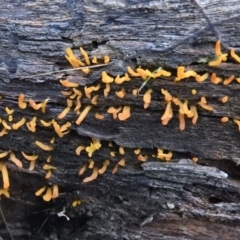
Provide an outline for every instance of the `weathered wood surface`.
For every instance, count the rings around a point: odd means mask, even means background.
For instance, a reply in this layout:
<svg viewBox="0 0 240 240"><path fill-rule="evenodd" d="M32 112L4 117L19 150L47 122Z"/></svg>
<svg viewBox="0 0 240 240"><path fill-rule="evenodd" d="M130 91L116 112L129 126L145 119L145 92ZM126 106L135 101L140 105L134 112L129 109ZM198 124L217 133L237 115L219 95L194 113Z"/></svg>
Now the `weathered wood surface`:
<svg viewBox="0 0 240 240"><path fill-rule="evenodd" d="M53 129L43 128L38 121L37 131L33 134L24 127L17 131L12 131L0 138L0 150L13 150L18 157L22 159L21 151L40 154L35 168L31 173L28 169L29 162L25 161L23 169L18 169L10 160L6 161L10 174L10 200L2 197L1 204L12 235L16 239L188 239L238 239L240 235L238 227L240 221L239 148L240 141L237 125L232 122L232 118L240 116L240 85L235 82L227 86L212 84L209 80L200 84L191 79L177 83L164 78L149 82L146 89L151 87L154 91L150 107L144 111L142 96L135 97L131 94L133 89L141 86L142 80L134 79L120 86L113 83L109 96L105 99L102 94L104 86L98 91L100 95L98 103L80 126L73 125L69 134L55 141L51 164L58 168L48 182L44 178L45 172L42 168L49 154L38 149L33 142L37 140L48 142L55 134ZM3 97L0 103L0 111L3 119L7 117L5 110L6 106L14 109L14 123L24 116L29 120L34 116L47 120L55 118L66 107L65 98L60 92L63 88L59 83L60 77L68 77L84 85L95 84L101 81L101 73L104 69L113 76L125 74L127 66L136 67L140 65L151 70L161 66L175 74L177 65L188 66L199 73L214 72L225 78L232 75L240 76L240 67L233 60L212 69L200 61L213 58L215 42L220 38L226 51L234 47L239 54L240 31L239 0L198 1L212 23L210 24L195 1L176 0L148 1L56 1L0 1L4 7L0 11L0 93ZM166 106L160 93L162 87L183 100L188 99L192 104L196 104L201 96L206 96L209 104L214 107L214 112L208 112L199 108L199 118L196 126L187 120L186 129L181 132L178 127L177 107L174 111L174 117L167 126L161 126L160 119ZM72 47L77 54L79 46L83 47L93 56L102 57L109 54L112 63L105 67L93 70L89 76L76 72L61 73L32 78L21 78L23 76L70 68L64 57L66 47ZM89 145L92 137L102 139L102 148L92 157L100 168L104 159L110 159L111 163L107 173L90 183L82 183L82 179L92 173L89 169L81 178L77 174L81 166L89 160L88 156L84 152L80 157L75 155L75 150L78 145ZM150 157L147 162L140 164L132 150L139 147L143 148L142 153L152 155L160 148L173 151L173 160L167 164ZM18 109L17 100L20 93L24 93L27 99L32 98L38 102L50 97L46 114L29 109L24 110ZM50 203L43 202L42 198L35 197L34 192L46 184L59 184L61 196ZM131 118L123 122L113 119L106 111L112 106L131 105ZM118 145L125 146L126 166L119 169L116 175L111 174L112 169L122 156L110 157L110 151L118 151ZM123 100L116 97L115 92L122 87L127 88L127 95ZM61 124L68 120L74 123L77 117L75 113L69 113ZM0 236L4 239L10 238L2 222ZM72 209L71 204L74 199L82 199L82 205ZM97 121L93 115L97 112L105 114L105 120ZM64 208L71 221L56 215ZM222 116L229 116L231 120L226 124L219 123ZM231 97L224 106L220 100L225 94ZM186 159L196 155L199 159L197 164ZM90 104L90 100L84 97L82 101L84 106ZM197 90L197 95L193 96L190 92L193 88ZM114 141L113 148L108 147L109 140ZM143 224L148 217L149 223Z"/></svg>

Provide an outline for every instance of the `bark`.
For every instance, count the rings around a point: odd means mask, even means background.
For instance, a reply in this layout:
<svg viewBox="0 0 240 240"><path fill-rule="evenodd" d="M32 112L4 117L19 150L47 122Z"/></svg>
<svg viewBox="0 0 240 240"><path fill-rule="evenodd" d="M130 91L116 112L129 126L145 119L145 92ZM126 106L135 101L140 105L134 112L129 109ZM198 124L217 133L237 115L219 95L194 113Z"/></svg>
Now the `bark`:
<svg viewBox="0 0 240 240"><path fill-rule="evenodd" d="M177 66L185 66L201 74L206 72L215 73L224 79L232 76L240 76L239 64L231 58L217 67L209 67L207 62L214 57L215 42L220 39L222 43L222 52L228 52L232 48L239 53L240 23L238 0L190 1L181 0L145 1L100 1L10 1L1 1L4 6L0 11L0 27L1 47L0 70L1 119L12 125L4 108L14 109L13 124L24 116L28 121L37 116L37 130L33 133L25 126L16 131L11 130L0 138L0 152L11 150L23 163L23 168L17 167L7 156L1 160L6 163L10 177L10 198L1 197L1 206L12 236L16 239L196 239L238 239L240 235L238 226L240 221L239 146L240 141L238 127L232 120L240 116L240 102L239 85L236 81L229 85L213 85L209 79L201 83L196 82L193 78L174 83ZM82 124L76 125L77 114L72 111L62 120L57 120L61 126L69 120L72 125L69 133L62 138L58 137L52 127L47 128L42 126L40 119L47 121L56 118L66 106L66 97L60 93L65 89L58 80L68 78L72 81L80 83L79 89L83 92L84 86L101 84L98 102L91 110ZM139 77L119 85L111 83L111 90L108 96L104 97L103 92L105 85L101 83L101 72L106 71L112 76L125 75L127 66L147 68L151 71L161 66L172 73L172 77L150 80L141 93L153 88L151 105L144 110L142 95L136 97L132 96L132 90L140 87L143 82ZM195 105L199 102L201 96L205 96L214 111L207 111L198 106L199 118L196 125L191 124L191 119L186 119L186 130L179 131L178 108L173 108L174 116L167 126L163 126L160 119L167 107L160 89L168 90L172 95ZM70 71L28 78L30 75L72 68L64 57L66 48L71 47L77 56L81 45L92 56L102 57L109 54L111 61L109 65L94 69L87 75L77 71ZM105 159L111 160L107 171L92 182L84 183L83 179L91 175L93 169L87 169L83 176L78 175L79 169L91 159L84 150L79 157L74 151L79 145L89 146L93 138L101 139L102 147L91 156L97 167L101 168ZM32 99L39 103L50 97L45 115L39 110L35 111L29 107L23 110L18 107L18 97L22 92L27 100ZM35 197L35 191L44 186L51 186L55 184L59 186L60 196L46 203L41 197ZM111 106L131 106L131 117L125 121L114 119L106 110ZM173 152L173 159L169 162L160 161L156 157L158 148ZM35 141L47 143L55 136L54 150L50 152L43 151L36 146ZM23 159L22 151L30 155L35 154L39 155L34 171L29 171L29 161ZM57 167L50 179L45 179L46 172L43 167L49 155L53 156L49 164ZM148 160L144 163L137 160L137 156L133 151L141 147L141 154L148 155ZM126 165L119 168L116 174L112 174L113 168L122 157L126 158ZM9 234L2 220L0 236L4 239L9 239ZM114 94L123 87L127 92L126 98L120 99ZM84 96L82 100L83 108L92 102ZM94 115L98 112L106 117L102 120L97 120ZM225 105L221 101L221 97L229 95L229 100ZM219 120L225 115L231 120L224 124ZM57 214L64 209L70 220ZM82 203L76 207L72 207L72 202L79 199ZM119 153L119 146L123 146L125 151L124 156ZM198 163L193 163L191 157L198 157ZM192 89L198 90L196 95L191 94ZM111 156L109 152L116 152L116 156Z"/></svg>

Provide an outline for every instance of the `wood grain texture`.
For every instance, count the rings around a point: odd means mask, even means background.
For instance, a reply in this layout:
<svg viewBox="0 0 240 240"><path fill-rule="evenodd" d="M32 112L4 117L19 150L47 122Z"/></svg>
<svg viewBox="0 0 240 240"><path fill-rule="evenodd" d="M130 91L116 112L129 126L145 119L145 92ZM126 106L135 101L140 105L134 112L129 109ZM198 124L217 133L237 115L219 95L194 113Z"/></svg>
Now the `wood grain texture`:
<svg viewBox="0 0 240 240"><path fill-rule="evenodd" d="M0 152L11 149L23 162L23 169L16 167L8 158L4 159L8 168L10 177L10 199L1 198L1 205L14 239L120 239L124 240L143 239L238 239L240 235L238 227L240 220L239 155L240 157L238 127L231 119L240 117L240 86L236 81L227 86L212 84L209 79L201 84L191 78L175 83L173 82L177 66L183 65L202 74L206 72L215 73L224 79L232 75L240 76L240 65L231 59L217 67L211 68L205 63L214 57L214 48L216 40L221 39L223 53L233 48L239 55L240 29L240 6L238 0L199 0L198 5L196 1L174 0L124 0L116 1L112 0L78 1L74 0L30 1L9 0L0 2L5 7L0 9L0 95L4 97L0 102L1 119L7 119L6 106L15 110L13 117L15 123L24 116L29 120L34 116L38 117L36 134L24 127L17 131L12 130L6 135L0 138ZM68 121L72 122L71 132L62 138L56 138L51 164L57 167L49 181L44 178L46 173L42 168L50 154L39 149L34 143L37 140L47 143L56 135L52 128L44 128L38 120L43 119L47 121L57 117L66 106L66 98L60 92L65 89L59 84L59 79L68 77L72 81L81 83L79 89L83 89L85 85L96 85L101 82L101 71L107 71L111 76L124 75L127 66L148 68L152 71L160 66L172 73L173 77L151 80L143 90L153 89L152 100L148 109L144 110L142 96L133 97L132 90L141 86L143 80L136 78L121 85L113 84L107 98L103 97L104 84L98 91L99 97L97 106L92 109L82 124L78 126L74 123L78 116L71 111L59 124ZM166 104L161 93L162 88L183 100L188 99L191 104L197 104L201 96L206 96L209 104L215 109L211 112L198 108L199 118L196 125L192 124L190 119L186 119L186 130L179 131L178 108L173 108L174 117L167 126L161 125L160 119L165 110ZM78 57L80 45L91 55L101 58L105 55L111 56L111 63L107 66L94 69L88 76L76 71L29 78L27 76L71 68L64 57L66 48L70 47ZM78 157L74 150L80 145L89 146L92 138L101 139L102 148L93 155L95 166L100 168L104 160L109 159L111 163L106 173L93 182L83 184L82 179L91 175L92 169L87 169L83 176L78 176L78 171L90 159L85 151ZM31 98L38 102L49 98L46 115L29 108L22 110L18 108L17 100L20 93L24 93L27 100ZM34 194L41 186L59 184L60 196L48 204ZM126 121L115 120L107 112L108 107L131 105L131 117ZM157 147L173 152L173 160L169 162L161 162L151 155L157 155ZM21 152L40 155L34 171L29 171L29 162L23 159ZM118 153L120 144L125 150L126 166L120 167L114 176L111 172L115 165L123 157ZM141 153L149 155L148 162L140 163L133 151L137 148L142 148ZM125 99L119 99L114 92L126 88L127 93ZM10 238L2 223L0 236L4 239ZM71 207L72 202L79 198L83 203L75 208ZM70 221L57 215L64 208ZM101 122L94 117L96 112L102 113L105 117ZM221 116L228 116L231 120L224 124L220 122ZM225 104L221 104L221 97L229 95L229 101ZM84 107L91 103L85 96L81 101ZM191 162L190 157L199 157L198 163ZM197 89L197 95L190 94L192 89ZM117 153L115 157L110 155L111 150ZM109 148L109 141L114 145Z"/></svg>

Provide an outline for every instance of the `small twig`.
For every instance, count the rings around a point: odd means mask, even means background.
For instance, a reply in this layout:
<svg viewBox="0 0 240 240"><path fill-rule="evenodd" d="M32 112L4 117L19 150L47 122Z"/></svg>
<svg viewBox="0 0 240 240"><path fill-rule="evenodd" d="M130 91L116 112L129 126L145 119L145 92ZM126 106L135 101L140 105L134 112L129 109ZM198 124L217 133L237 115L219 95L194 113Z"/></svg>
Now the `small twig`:
<svg viewBox="0 0 240 240"><path fill-rule="evenodd" d="M41 76L48 75L56 73L71 71L72 71L88 68L95 68L105 66L110 64L97 64L99 65L94 65L81 67L77 68L62 70L50 72L39 74L35 75L25 76L20 77L20 79L27 78L31 78Z"/></svg>
<svg viewBox="0 0 240 240"><path fill-rule="evenodd" d="M11 240L15 240L14 239L11 233L6 220L2 210L1 203L0 206L0 213L6 228L8 233Z"/></svg>

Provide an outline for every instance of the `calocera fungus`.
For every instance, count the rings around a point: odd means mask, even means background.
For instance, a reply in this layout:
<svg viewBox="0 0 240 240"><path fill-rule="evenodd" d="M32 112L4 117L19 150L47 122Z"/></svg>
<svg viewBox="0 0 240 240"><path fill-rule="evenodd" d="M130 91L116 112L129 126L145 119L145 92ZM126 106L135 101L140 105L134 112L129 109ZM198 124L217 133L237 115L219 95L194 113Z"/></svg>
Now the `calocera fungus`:
<svg viewBox="0 0 240 240"><path fill-rule="evenodd" d="M118 114L118 116L119 120L124 121L129 118L131 114L130 113L130 106L124 106L122 112Z"/></svg>
<svg viewBox="0 0 240 240"><path fill-rule="evenodd" d="M112 114L114 119L116 119L117 118L117 114L121 111L122 107L121 106L117 108L116 108L112 106L113 107L109 107L109 110L108 108L107 112Z"/></svg>
<svg viewBox="0 0 240 240"><path fill-rule="evenodd" d="M80 114L77 120L76 119L76 124L78 125L82 124L81 123L84 119L90 110L91 110L92 106L90 105L88 105Z"/></svg>
<svg viewBox="0 0 240 240"><path fill-rule="evenodd" d="M104 90L104 96L107 97L110 91L110 84L108 83L106 83L106 86Z"/></svg>
<svg viewBox="0 0 240 240"><path fill-rule="evenodd" d="M112 78L109 76L107 74L104 70L102 73L102 82L108 84L106 83L110 83L114 81L114 78Z"/></svg>
<svg viewBox="0 0 240 240"><path fill-rule="evenodd" d="M80 47L80 51L84 57L85 61L87 64L88 65L90 65L90 61L87 53L82 47Z"/></svg>
<svg viewBox="0 0 240 240"><path fill-rule="evenodd" d="M78 174L81 175L86 171L88 164L84 164L81 169L80 169Z"/></svg>
<svg viewBox="0 0 240 240"><path fill-rule="evenodd" d="M18 159L15 155L13 151L10 152L10 157L9 157L11 161L15 163L15 165L19 167L20 168L24 167L23 166L22 162L20 162L22 161Z"/></svg>
<svg viewBox="0 0 240 240"><path fill-rule="evenodd" d="M116 91L115 94L120 98L124 98L126 94L126 92L124 88L123 89L122 87L120 91Z"/></svg>
<svg viewBox="0 0 240 240"><path fill-rule="evenodd" d="M1 163L1 167L0 168L2 173L3 183L3 187L4 189L8 189L10 185L9 179L8 172L6 165L7 164Z"/></svg>
<svg viewBox="0 0 240 240"><path fill-rule="evenodd" d="M99 174L102 174L106 171L107 167L110 163L110 161L109 160L105 160L103 164L102 168L101 168L98 170Z"/></svg>
<svg viewBox="0 0 240 240"><path fill-rule="evenodd" d="M226 85L230 84L234 79L236 77L233 75L223 81L223 84Z"/></svg>
<svg viewBox="0 0 240 240"><path fill-rule="evenodd" d="M18 104L19 108L24 109L27 107L27 103L25 102L24 101L24 97L25 99L24 94L20 94L18 100Z"/></svg>
<svg viewBox="0 0 240 240"><path fill-rule="evenodd" d="M231 57L237 61L239 64L240 62L240 58L236 53L235 55L235 50L232 48L230 51L230 53Z"/></svg>
<svg viewBox="0 0 240 240"><path fill-rule="evenodd" d="M21 152L24 158L29 161L36 161L38 159L39 155L34 155L34 154L32 155L28 155L22 151L23 152Z"/></svg>
<svg viewBox="0 0 240 240"><path fill-rule="evenodd" d="M229 97L227 96L223 96L225 97L222 97L221 101L222 103L226 103L227 102Z"/></svg>
<svg viewBox="0 0 240 240"><path fill-rule="evenodd" d="M86 147L84 146L78 146L76 150L76 154L79 155L81 154L81 151L86 149Z"/></svg>
<svg viewBox="0 0 240 240"><path fill-rule="evenodd" d="M101 120L105 118L105 116L104 115L97 112L96 114L95 112L95 118L99 120Z"/></svg>
<svg viewBox="0 0 240 240"><path fill-rule="evenodd" d="M54 149L53 146L45 144L39 141L35 141L35 144L40 148L45 151L52 151Z"/></svg>
<svg viewBox="0 0 240 240"><path fill-rule="evenodd" d="M222 117L221 120L222 123L228 122L229 118L227 117Z"/></svg>
<svg viewBox="0 0 240 240"><path fill-rule="evenodd" d="M144 94L143 98L144 104L144 109L148 108L151 102L151 97L152 89L151 89L147 90L148 91Z"/></svg>
<svg viewBox="0 0 240 240"><path fill-rule="evenodd" d="M36 122L37 118L38 117L34 116L31 121L27 122L26 123L27 128L32 132L35 132L36 130Z"/></svg>
<svg viewBox="0 0 240 240"><path fill-rule="evenodd" d="M23 116L22 119L16 123L13 124L12 127L13 130L17 130L22 126L25 124L26 120L25 116L24 118Z"/></svg>
<svg viewBox="0 0 240 240"><path fill-rule="evenodd" d="M70 87L75 88L79 86L79 83L71 82L70 83L68 79L64 80L60 80L60 83L65 87Z"/></svg>
<svg viewBox="0 0 240 240"><path fill-rule="evenodd" d="M99 168L95 167L93 169L92 175L83 179L83 181L84 183L92 181L96 179L98 175L98 169Z"/></svg>

